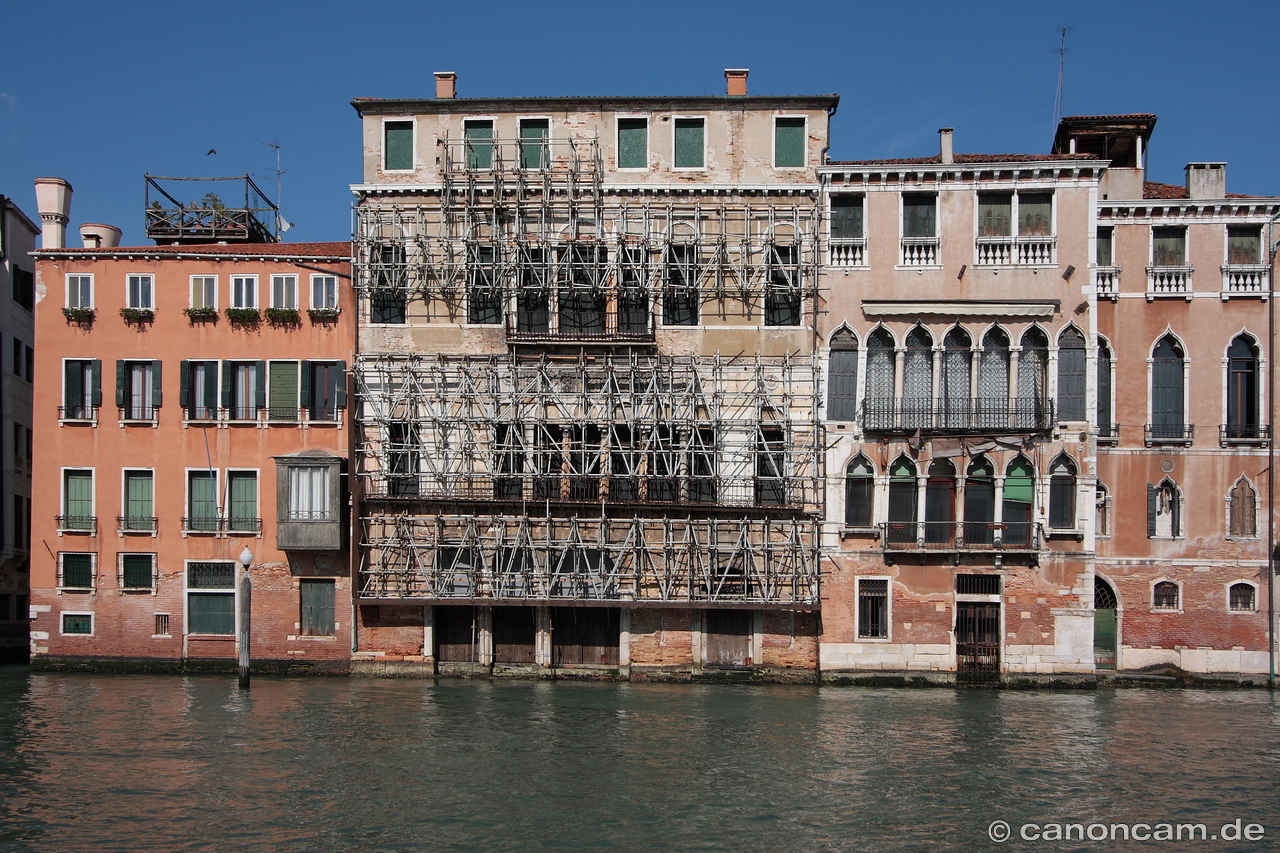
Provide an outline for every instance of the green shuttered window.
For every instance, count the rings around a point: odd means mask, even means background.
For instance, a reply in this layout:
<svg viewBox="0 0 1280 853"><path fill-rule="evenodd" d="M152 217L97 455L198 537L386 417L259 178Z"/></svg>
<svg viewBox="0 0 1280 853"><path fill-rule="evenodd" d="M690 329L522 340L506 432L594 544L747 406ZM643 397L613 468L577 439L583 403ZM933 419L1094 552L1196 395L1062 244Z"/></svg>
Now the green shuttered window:
<svg viewBox="0 0 1280 853"><path fill-rule="evenodd" d="M390 171L400 171L413 170L413 123L409 121L385 122L384 169Z"/></svg>
<svg viewBox="0 0 1280 853"><path fill-rule="evenodd" d="M618 169L643 169L648 167L647 137L648 133L647 118L619 118L618 123Z"/></svg>
<svg viewBox="0 0 1280 853"><path fill-rule="evenodd" d="M676 169L700 169L704 167L705 120L701 118L675 119L674 134L675 151L674 164Z"/></svg>
<svg viewBox="0 0 1280 853"><path fill-rule="evenodd" d="M69 589L91 589L94 585L93 555L88 553L65 553L61 555L62 569L61 587Z"/></svg>
<svg viewBox="0 0 1280 853"><path fill-rule="evenodd" d="M269 363L268 419L274 421L296 421L299 415L299 364L293 361L274 361Z"/></svg>
<svg viewBox="0 0 1280 853"><path fill-rule="evenodd" d="M805 164L805 119L801 117L781 117L775 119L775 168L802 168Z"/></svg>
<svg viewBox="0 0 1280 853"><path fill-rule="evenodd" d="M155 555L151 554L122 554L121 559L121 577L122 587L126 589L152 589L154 582L154 575L153 571Z"/></svg>
<svg viewBox="0 0 1280 853"><path fill-rule="evenodd" d="M300 584L301 597L301 634L308 636L332 636L335 632L335 582L331 580L302 580Z"/></svg>

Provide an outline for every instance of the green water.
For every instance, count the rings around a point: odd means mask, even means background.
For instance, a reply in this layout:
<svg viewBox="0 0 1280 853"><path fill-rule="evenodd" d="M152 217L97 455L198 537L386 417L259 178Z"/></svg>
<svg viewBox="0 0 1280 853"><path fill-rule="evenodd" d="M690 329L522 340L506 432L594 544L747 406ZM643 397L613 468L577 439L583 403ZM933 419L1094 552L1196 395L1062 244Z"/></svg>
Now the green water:
<svg viewBox="0 0 1280 853"><path fill-rule="evenodd" d="M1271 849L1280 834L1280 708L1265 691L1218 692L1143 690L1068 693L792 687L258 678L247 694L222 677L30 675L24 668L0 668L0 851L367 851L614 850L717 851L1170 849L1162 844L989 842L991 821L1026 822L1204 821L1212 830L1237 818L1266 826L1265 843L1211 842L1215 850Z"/></svg>

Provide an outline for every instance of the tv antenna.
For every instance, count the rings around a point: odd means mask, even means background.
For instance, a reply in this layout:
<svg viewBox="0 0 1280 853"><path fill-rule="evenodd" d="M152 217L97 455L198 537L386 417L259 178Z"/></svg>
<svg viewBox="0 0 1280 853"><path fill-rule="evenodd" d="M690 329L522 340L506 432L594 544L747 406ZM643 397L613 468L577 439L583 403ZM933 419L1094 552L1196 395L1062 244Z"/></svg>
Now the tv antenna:
<svg viewBox="0 0 1280 853"><path fill-rule="evenodd" d="M1067 34L1073 29L1069 27L1063 26L1056 30L1061 36L1060 46L1058 50L1059 56L1059 71L1057 85L1053 126L1052 132L1056 134L1058 126L1061 122L1062 112L1064 82L1065 54L1068 50L1065 46Z"/></svg>
<svg viewBox="0 0 1280 853"><path fill-rule="evenodd" d="M291 173L281 169L280 151L281 147L277 142L262 142L275 152L277 162L275 169L267 169L273 173L274 177L259 175L254 175L265 180L274 180L277 185L276 216L275 228L276 240L280 240L281 234L293 227L293 223L285 221L280 214L282 176Z"/></svg>

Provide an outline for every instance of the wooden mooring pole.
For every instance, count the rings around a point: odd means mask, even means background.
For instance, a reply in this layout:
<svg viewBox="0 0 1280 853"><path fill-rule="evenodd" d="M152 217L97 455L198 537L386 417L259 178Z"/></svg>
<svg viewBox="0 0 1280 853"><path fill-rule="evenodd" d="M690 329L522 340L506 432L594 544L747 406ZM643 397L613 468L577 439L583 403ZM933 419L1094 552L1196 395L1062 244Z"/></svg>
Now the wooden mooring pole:
<svg viewBox="0 0 1280 853"><path fill-rule="evenodd" d="M246 690L250 689L250 651L251 619L251 583L249 574L246 570L241 576L240 591L238 598L238 688Z"/></svg>

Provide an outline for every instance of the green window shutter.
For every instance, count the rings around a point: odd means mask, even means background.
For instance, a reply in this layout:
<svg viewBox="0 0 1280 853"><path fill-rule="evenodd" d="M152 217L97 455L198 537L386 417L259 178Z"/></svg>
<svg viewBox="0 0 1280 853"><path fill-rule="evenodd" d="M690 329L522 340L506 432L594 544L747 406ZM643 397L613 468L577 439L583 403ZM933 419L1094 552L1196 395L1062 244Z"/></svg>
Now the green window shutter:
<svg viewBox="0 0 1280 853"><path fill-rule="evenodd" d="M209 375L205 383L204 392L204 398L200 404L212 410L217 407L217 397L218 391L217 374L219 362L215 361L203 362ZM223 379L226 384L229 391L229 379Z"/></svg>
<svg viewBox="0 0 1280 853"><path fill-rule="evenodd" d="M180 361L180 395L179 404L181 408L186 409L190 407L191 403L190 374L190 367L191 363L186 360Z"/></svg>
<svg viewBox="0 0 1280 853"><path fill-rule="evenodd" d="M93 516L93 477L92 472L82 471L68 471L65 480L65 515L79 519L86 519Z"/></svg>
<svg viewBox="0 0 1280 853"><path fill-rule="evenodd" d="M101 379L101 361L95 358L91 363L92 391L92 398L91 405L98 407L102 405Z"/></svg>
<svg viewBox="0 0 1280 853"><path fill-rule="evenodd" d="M188 629L191 634L233 635L235 626L234 604L236 596L232 593L188 593Z"/></svg>
<svg viewBox="0 0 1280 853"><path fill-rule="evenodd" d="M116 405L120 407L124 407L126 400L127 372L127 363L122 360L116 360L116 382L115 391Z"/></svg>
<svg viewBox="0 0 1280 853"><path fill-rule="evenodd" d="M151 379L152 383L152 406L159 408L162 404L162 361L158 360L152 360L151 365L152 375Z"/></svg>
<svg viewBox="0 0 1280 853"><path fill-rule="evenodd" d="M123 586L128 589L144 589L153 587L154 583L153 570L153 557L149 554L124 554L122 560Z"/></svg>
<svg viewBox="0 0 1280 853"><path fill-rule="evenodd" d="M235 472L229 474L230 484L230 510L229 515L231 519L245 521L255 519L257 515L257 483L256 474L249 472Z"/></svg>
<svg viewBox="0 0 1280 853"><path fill-rule="evenodd" d="M92 555L87 553L64 553L62 557L62 586L68 588L92 588L94 577Z"/></svg>
<svg viewBox="0 0 1280 853"><path fill-rule="evenodd" d="M1097 265L1104 266L1113 266L1113 229L1109 227L1097 228Z"/></svg>
<svg viewBox="0 0 1280 853"><path fill-rule="evenodd" d="M674 160L676 168L704 168L704 119L675 119L675 145Z"/></svg>
<svg viewBox="0 0 1280 853"><path fill-rule="evenodd" d="M1012 200L1011 195L980 195L978 205L978 236L985 237L1011 236Z"/></svg>
<svg viewBox="0 0 1280 853"><path fill-rule="evenodd" d="M268 417L272 420L297 420L299 405L298 382L299 374L297 362L271 362L269 366L270 374L268 408Z"/></svg>
<svg viewBox="0 0 1280 853"><path fill-rule="evenodd" d="M221 384L222 392L222 407L229 408L233 406L233 389L234 363L229 361L222 362L222 380Z"/></svg>
<svg viewBox="0 0 1280 853"><path fill-rule="evenodd" d="M528 119L520 121L520 151L521 167L527 169L538 169L549 165L544 161L546 153L545 144L549 134L549 124L547 119Z"/></svg>
<svg viewBox="0 0 1280 853"><path fill-rule="evenodd" d="M126 475L126 518L148 518L153 517L153 478L149 472L131 472Z"/></svg>
<svg viewBox="0 0 1280 853"><path fill-rule="evenodd" d="M347 403L346 384L346 361L338 361L337 366L336 389L335 400L337 408L341 409L345 408Z"/></svg>
<svg viewBox="0 0 1280 853"><path fill-rule="evenodd" d="M1026 236L1046 236L1052 233L1052 194L1046 193L1019 193L1019 235Z"/></svg>
<svg viewBox="0 0 1280 853"><path fill-rule="evenodd" d="M1153 228L1153 266L1180 266L1185 265L1185 230L1181 228Z"/></svg>
<svg viewBox="0 0 1280 853"><path fill-rule="evenodd" d="M303 635L314 636L330 636L334 634L335 622L335 582L327 580L303 580L300 585L301 611L301 631Z"/></svg>
<svg viewBox="0 0 1280 853"><path fill-rule="evenodd" d="M312 403L312 384L313 376L312 363L304 360L301 364L301 370L299 388L300 406L304 409L309 409Z"/></svg>
<svg viewBox="0 0 1280 853"><path fill-rule="evenodd" d="M65 361L64 366L64 406L69 410L82 404L84 398L82 362L76 361ZM73 412L67 411L68 416Z"/></svg>
<svg viewBox="0 0 1280 853"><path fill-rule="evenodd" d="M1228 227L1228 264L1258 264L1260 260L1260 230L1255 228Z"/></svg>
<svg viewBox="0 0 1280 853"><path fill-rule="evenodd" d="M799 117L775 118L775 168L796 168L805 166L805 119Z"/></svg>
<svg viewBox="0 0 1280 853"><path fill-rule="evenodd" d="M935 224L936 218L936 196L903 196L903 236L910 238L931 238L936 236Z"/></svg>
<svg viewBox="0 0 1280 853"><path fill-rule="evenodd" d="M633 169L648 168L647 146L647 120L642 118L620 118L618 122L618 169Z"/></svg>
<svg viewBox="0 0 1280 853"><path fill-rule="evenodd" d="M843 195L832 195L831 200L831 237L835 239L848 238L863 238L863 200L861 196Z"/></svg>
<svg viewBox="0 0 1280 853"><path fill-rule="evenodd" d="M1156 536L1159 494L1159 490L1151 484L1147 483L1147 536L1152 537Z"/></svg>
<svg viewBox="0 0 1280 853"><path fill-rule="evenodd" d="M467 122L464 127L464 137L466 142L467 156L467 166L471 169L487 169L492 168L493 154L493 126L491 121L483 122Z"/></svg>
<svg viewBox="0 0 1280 853"><path fill-rule="evenodd" d="M208 472L191 472L189 480L189 498L190 506L189 511L191 519L216 519L218 514L215 487L215 478ZM206 529L199 526L193 529Z"/></svg>
<svg viewBox="0 0 1280 853"><path fill-rule="evenodd" d="M263 407L266 403L266 361L256 361L254 369L254 394L253 407Z"/></svg>
<svg viewBox="0 0 1280 853"><path fill-rule="evenodd" d="M413 122L388 122L385 124L384 169L389 170L409 170L413 168Z"/></svg>

